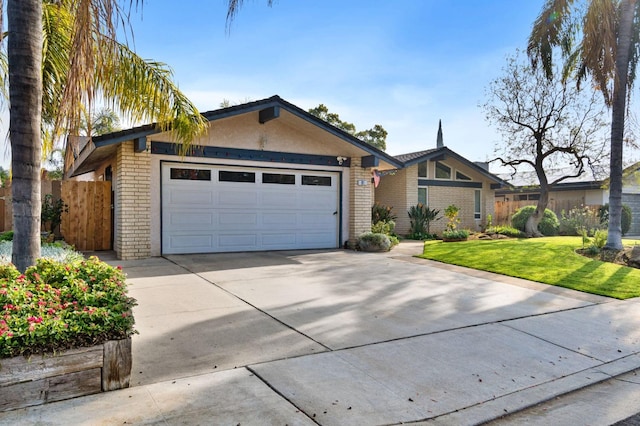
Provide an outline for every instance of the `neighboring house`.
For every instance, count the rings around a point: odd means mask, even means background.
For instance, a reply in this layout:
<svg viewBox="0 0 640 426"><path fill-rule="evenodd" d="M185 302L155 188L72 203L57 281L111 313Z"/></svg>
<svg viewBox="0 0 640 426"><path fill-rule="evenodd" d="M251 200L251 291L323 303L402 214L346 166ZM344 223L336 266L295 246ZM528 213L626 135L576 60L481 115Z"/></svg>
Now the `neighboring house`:
<svg viewBox="0 0 640 426"><path fill-rule="evenodd" d="M487 163L475 163L468 160L444 146L440 125L435 148L423 151L394 156L404 166L394 174L383 174L375 191L375 201L381 204L393 207L393 212L397 215L396 232L401 235L410 234L410 221L408 215L409 208L420 203L440 211L440 219L431 223L430 232L440 234L445 228L447 220L444 216L444 209L453 204L459 207L460 229L480 230L486 226L488 215L493 214L495 194L495 190L509 184L488 171Z"/></svg>
<svg viewBox="0 0 640 426"><path fill-rule="evenodd" d="M579 177L568 179L554 186L549 194L549 208L560 216L562 210L567 211L575 207L586 206L599 207L609 202L608 179L597 179L587 172ZM532 171L519 173L513 177L507 174L500 176L514 186L500 189L496 191L496 211L501 210L501 206L510 204L512 208L504 209L510 213L516 208L523 205L534 205L539 198L540 191L536 174ZM632 211L632 223L628 235L640 235L640 162L627 167L623 173L623 186L622 203L629 206ZM548 172L549 181L552 181L567 172L562 170Z"/></svg>
<svg viewBox="0 0 640 426"><path fill-rule="evenodd" d="M334 127L276 96L266 99L203 113L210 123L208 133L193 142L193 147L183 158L170 132L160 132L151 124L96 137L69 150L66 155L65 176L71 179L112 181L114 249L119 259L143 258L165 254L297 249L338 248L348 242L353 245L360 234L370 230L373 199L371 180L373 170L402 169L403 162ZM474 180L483 174L469 172Z"/></svg>

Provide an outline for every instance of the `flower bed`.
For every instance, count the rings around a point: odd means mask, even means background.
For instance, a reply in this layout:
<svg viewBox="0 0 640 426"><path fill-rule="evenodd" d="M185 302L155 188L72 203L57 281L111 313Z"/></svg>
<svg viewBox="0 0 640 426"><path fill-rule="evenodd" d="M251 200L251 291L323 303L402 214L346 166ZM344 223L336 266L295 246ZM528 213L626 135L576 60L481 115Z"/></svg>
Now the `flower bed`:
<svg viewBox="0 0 640 426"><path fill-rule="evenodd" d="M8 409L31 405L128 386L131 360L130 336L133 332L134 320L130 312L136 301L128 296L124 272L93 257L64 263L42 258L21 275L13 265L0 265L0 409Z"/></svg>

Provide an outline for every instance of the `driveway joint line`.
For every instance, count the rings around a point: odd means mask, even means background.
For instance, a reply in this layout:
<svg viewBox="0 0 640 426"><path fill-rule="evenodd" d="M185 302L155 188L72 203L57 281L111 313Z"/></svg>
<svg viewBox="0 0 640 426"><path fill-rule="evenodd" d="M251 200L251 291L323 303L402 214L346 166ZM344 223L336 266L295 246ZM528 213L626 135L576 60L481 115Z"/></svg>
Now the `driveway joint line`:
<svg viewBox="0 0 640 426"><path fill-rule="evenodd" d="M575 349L561 345L526 331L524 331L507 324L499 324L517 332L527 335L536 339L552 345L574 353L594 360L606 364L608 361L601 359L591 355L585 354ZM622 359L625 357L617 358L618 359Z"/></svg>
<svg viewBox="0 0 640 426"><path fill-rule="evenodd" d="M223 291L234 298L241 301L247 305L262 313L275 321L280 324L300 335L323 347L328 351L333 351L333 349L302 332L291 326L285 322L275 317L257 306L242 298L232 292L202 276L200 273L193 271L186 267L177 263L170 259L166 259L175 264L185 270L195 275L217 288Z"/></svg>
<svg viewBox="0 0 640 426"><path fill-rule="evenodd" d="M246 369L251 372L254 376L264 383L270 389L294 407L301 413L307 417L310 420L316 424L320 425L320 423L306 412L302 407L300 407L288 398L280 391L276 388L264 378L255 370L248 366L247 365Z"/></svg>

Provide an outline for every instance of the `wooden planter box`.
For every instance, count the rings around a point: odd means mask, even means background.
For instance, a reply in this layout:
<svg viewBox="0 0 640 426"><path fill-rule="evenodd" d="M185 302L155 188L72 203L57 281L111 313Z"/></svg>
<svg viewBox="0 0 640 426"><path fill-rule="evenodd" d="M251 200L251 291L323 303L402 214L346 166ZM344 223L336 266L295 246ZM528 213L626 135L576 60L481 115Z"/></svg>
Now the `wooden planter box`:
<svg viewBox="0 0 640 426"><path fill-rule="evenodd" d="M0 359L0 412L97 393L129 387L132 360L131 353L131 338L114 341L108 341L103 344L85 348L74 349L53 354L35 355L28 358L20 356L12 358Z"/></svg>

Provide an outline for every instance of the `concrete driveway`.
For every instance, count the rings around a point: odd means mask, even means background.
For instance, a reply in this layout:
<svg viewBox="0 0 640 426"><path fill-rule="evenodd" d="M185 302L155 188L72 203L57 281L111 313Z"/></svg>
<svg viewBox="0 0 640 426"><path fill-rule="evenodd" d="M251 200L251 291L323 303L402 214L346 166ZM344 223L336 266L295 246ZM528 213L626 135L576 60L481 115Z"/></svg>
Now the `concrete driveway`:
<svg viewBox="0 0 640 426"><path fill-rule="evenodd" d="M129 278L131 295L140 301L135 314L139 335L134 336L132 385L129 389L0 414L0 424L24 423L39 424L281 424L366 425L420 422L443 424L478 424L640 368L640 300L621 301L411 258L421 251L421 243L404 243L389 253L364 253L338 250L167 256L140 261L120 262ZM640 411L640 407L617 408L609 412L600 404L597 424L608 424Z"/></svg>

